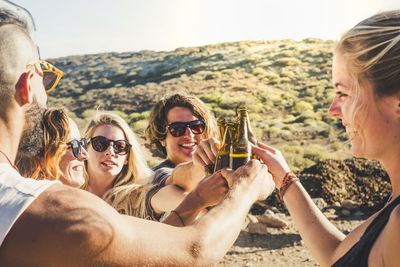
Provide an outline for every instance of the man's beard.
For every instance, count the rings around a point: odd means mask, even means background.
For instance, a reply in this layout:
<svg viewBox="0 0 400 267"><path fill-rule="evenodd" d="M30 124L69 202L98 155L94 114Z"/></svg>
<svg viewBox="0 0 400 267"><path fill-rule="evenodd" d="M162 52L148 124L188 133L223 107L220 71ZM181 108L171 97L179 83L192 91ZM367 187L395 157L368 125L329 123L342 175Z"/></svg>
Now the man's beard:
<svg viewBox="0 0 400 267"><path fill-rule="evenodd" d="M18 157L25 158L31 158L37 156L39 156L41 152L44 153L44 132L42 124L43 115L45 108L40 106L35 97L32 103L27 109L25 116L25 121L24 130L19 144L18 151Z"/></svg>

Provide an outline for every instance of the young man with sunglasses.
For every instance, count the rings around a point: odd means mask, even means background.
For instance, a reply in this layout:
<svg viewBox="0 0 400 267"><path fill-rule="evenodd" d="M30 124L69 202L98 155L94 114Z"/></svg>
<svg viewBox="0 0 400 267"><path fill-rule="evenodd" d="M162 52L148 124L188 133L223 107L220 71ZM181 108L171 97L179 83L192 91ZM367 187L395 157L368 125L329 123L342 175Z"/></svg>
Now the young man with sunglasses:
<svg viewBox="0 0 400 267"><path fill-rule="evenodd" d="M49 181L38 181L23 177L15 170L13 165L21 136L34 130L33 126L40 122L41 111L46 105L47 98L43 81L43 72L34 68L26 69L26 66L38 60L38 56L35 45L27 33L23 23L7 12L0 10L0 89L1 96L0 117L0 261L2 266L115 266L198 265L207 266L215 264L230 247L239 233L240 228L249 209L253 202L266 197L275 187L266 167L257 161L252 161L234 172L227 170L214 174L225 178L231 189L223 202L197 221L195 225L180 228L127 216L120 215L111 207L102 200L90 193Z"/></svg>
<svg viewBox="0 0 400 267"><path fill-rule="evenodd" d="M214 117L201 100L196 97L181 93L176 93L159 101L153 108L149 120L149 125L146 131L147 138L168 158L157 166L153 168L155 175L153 182L155 185L147 195L147 204L153 209L153 213L161 215L165 212L171 212L166 219L164 215L161 219L164 223L180 226L191 224L205 208L216 205L224 198L227 191L225 181L220 177L213 176L203 179L205 175L204 170L205 165L213 162L218 149L218 142L214 137L216 133L216 123Z"/></svg>
<svg viewBox="0 0 400 267"><path fill-rule="evenodd" d="M184 93L176 93L157 102L153 108L149 118L149 125L146 130L146 138L167 158L162 163L154 167L155 175L154 183L159 184L162 186L172 184L177 185L187 192L192 191L204 176L204 166L214 161L218 142L215 138L217 133L215 119L202 101L196 97L188 95Z"/></svg>

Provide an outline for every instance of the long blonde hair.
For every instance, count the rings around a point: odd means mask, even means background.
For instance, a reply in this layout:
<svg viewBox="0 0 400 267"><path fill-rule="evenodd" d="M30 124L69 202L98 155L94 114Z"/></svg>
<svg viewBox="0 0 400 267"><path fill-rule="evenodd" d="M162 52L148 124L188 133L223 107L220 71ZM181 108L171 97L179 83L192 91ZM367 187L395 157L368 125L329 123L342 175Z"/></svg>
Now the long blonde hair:
<svg viewBox="0 0 400 267"><path fill-rule="evenodd" d="M114 179L111 189L107 191L103 197L106 202L107 202L121 213L144 218L148 218L145 205L145 197L149 186L145 186L153 178L153 172L148 167L140 145L135 135L127 123L118 115L108 112L98 112L91 120L85 130L85 136L88 140L93 137L93 135L97 127L104 125L111 125L120 128L123 132L128 142L132 145L130 149L127 158L128 164L124 165L121 171ZM86 171L85 176L86 181L82 188L87 190L89 178Z"/></svg>

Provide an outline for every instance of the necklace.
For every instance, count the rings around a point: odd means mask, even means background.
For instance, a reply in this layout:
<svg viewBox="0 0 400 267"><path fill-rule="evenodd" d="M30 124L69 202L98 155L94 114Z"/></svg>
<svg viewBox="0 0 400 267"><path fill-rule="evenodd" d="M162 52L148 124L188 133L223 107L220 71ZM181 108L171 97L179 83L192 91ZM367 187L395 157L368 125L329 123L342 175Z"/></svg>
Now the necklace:
<svg viewBox="0 0 400 267"><path fill-rule="evenodd" d="M8 161L11 166L15 169L17 170L16 166L14 164L13 165L11 161L6 154L6 153L1 150L0 149L0 153L4 155L4 156Z"/></svg>

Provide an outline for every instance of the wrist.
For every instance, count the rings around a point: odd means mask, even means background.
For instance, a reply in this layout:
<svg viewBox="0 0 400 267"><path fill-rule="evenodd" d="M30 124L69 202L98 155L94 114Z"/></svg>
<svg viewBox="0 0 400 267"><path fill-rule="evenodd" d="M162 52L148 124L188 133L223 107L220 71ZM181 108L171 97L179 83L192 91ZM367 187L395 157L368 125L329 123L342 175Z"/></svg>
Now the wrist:
<svg viewBox="0 0 400 267"><path fill-rule="evenodd" d="M273 181L274 179L276 189L279 191L283 184L285 178L289 173L293 173L290 169L286 171L285 170L281 170L283 171L278 175L273 175Z"/></svg>
<svg viewBox="0 0 400 267"><path fill-rule="evenodd" d="M199 176L203 177L205 173L205 166L200 165L193 162L192 163L192 175L195 177Z"/></svg>
<svg viewBox="0 0 400 267"><path fill-rule="evenodd" d="M240 203L245 205L250 205L250 206L254 203L259 200L259 192L258 194L259 189L255 187L251 187L250 184L243 184L238 181L232 185L229 190L226 198L234 200L234 201L239 200Z"/></svg>
<svg viewBox="0 0 400 267"><path fill-rule="evenodd" d="M284 196L289 187L295 182L299 181L299 179L294 173L289 171L289 172L286 173L279 187L279 195L282 200Z"/></svg>
<svg viewBox="0 0 400 267"><path fill-rule="evenodd" d="M190 192L187 197L191 203L192 209L195 210L199 210L203 209L207 207L206 203L196 188Z"/></svg>

